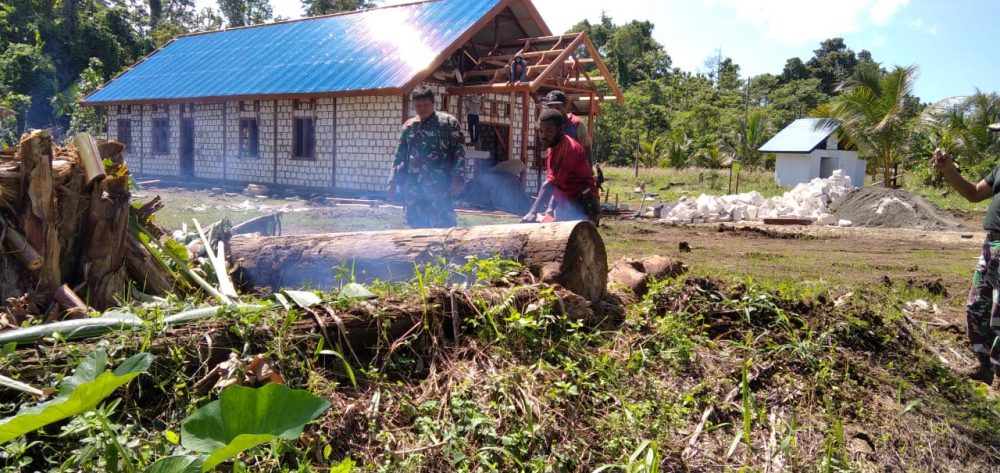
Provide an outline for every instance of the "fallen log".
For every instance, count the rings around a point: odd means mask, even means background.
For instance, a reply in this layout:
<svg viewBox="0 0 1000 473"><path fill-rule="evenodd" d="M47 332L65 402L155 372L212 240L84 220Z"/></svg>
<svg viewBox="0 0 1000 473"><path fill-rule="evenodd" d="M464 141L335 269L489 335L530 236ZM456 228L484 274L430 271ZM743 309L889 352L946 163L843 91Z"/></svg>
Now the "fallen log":
<svg viewBox="0 0 1000 473"><path fill-rule="evenodd" d="M413 278L416 264L432 263L444 258L447 262L462 265L471 255L487 260L495 255L524 264L533 275L548 284L558 284L593 302L603 296L607 280L608 267L604 242L594 225L588 222L562 222L547 224L501 225L460 228L407 230L271 237L252 235L235 235L230 241L230 256L238 278L245 286L330 288L341 282L336 277L336 267L353 268L353 276L358 282L407 280Z"/></svg>
<svg viewBox="0 0 1000 473"><path fill-rule="evenodd" d="M686 266L679 261L657 255L653 255L640 259L627 258L614 263L609 275L609 291L615 292L620 289L626 289L639 299L648 292L648 285L655 279L679 276L687 271Z"/></svg>

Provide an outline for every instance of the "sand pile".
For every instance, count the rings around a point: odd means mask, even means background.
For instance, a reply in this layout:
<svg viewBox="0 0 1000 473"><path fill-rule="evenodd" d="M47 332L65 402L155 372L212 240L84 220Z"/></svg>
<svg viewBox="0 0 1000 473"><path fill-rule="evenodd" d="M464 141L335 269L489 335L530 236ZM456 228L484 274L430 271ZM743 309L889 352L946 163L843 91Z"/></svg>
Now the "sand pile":
<svg viewBox="0 0 1000 473"><path fill-rule="evenodd" d="M831 214L839 219L850 220L856 226L895 228L913 228L929 230L958 230L966 228L950 215L922 197L899 189L892 189L880 186L857 189L838 199L834 200L830 206Z"/></svg>

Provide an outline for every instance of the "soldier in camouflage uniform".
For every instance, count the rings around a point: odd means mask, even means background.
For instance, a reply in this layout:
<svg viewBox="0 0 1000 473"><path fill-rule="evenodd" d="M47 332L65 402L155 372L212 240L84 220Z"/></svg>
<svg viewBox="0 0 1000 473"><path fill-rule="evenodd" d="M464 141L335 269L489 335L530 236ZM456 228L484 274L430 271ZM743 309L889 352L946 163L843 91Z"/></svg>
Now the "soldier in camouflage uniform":
<svg viewBox="0 0 1000 473"><path fill-rule="evenodd" d="M1000 165L996 166L985 178L975 184L960 175L948 153L939 149L934 152L932 164L958 193L971 202L977 202L993 198L983 223L986 236L967 300L967 332L972 350L978 361L964 373L972 379L992 385L995 390L1000 388L1000 377L995 376L1000 366L1000 298L1000 220L1000 199L995 197L1000 191ZM990 131L1000 131L1000 124L990 125Z"/></svg>
<svg viewBox="0 0 1000 473"><path fill-rule="evenodd" d="M451 197L461 189L465 158L461 126L456 118L446 113L434 111L434 93L429 89L422 87L414 91L410 98L418 115L404 123L394 162L389 185L389 193L400 195L405 205L407 224L414 228L450 227L456 226L456 218Z"/></svg>

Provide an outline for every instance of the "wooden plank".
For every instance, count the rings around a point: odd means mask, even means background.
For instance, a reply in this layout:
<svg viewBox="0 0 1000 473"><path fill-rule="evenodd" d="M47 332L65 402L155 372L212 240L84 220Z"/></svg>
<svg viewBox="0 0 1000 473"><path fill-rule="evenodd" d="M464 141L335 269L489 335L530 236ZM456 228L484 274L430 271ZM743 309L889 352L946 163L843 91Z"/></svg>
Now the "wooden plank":
<svg viewBox="0 0 1000 473"><path fill-rule="evenodd" d="M447 89L447 93L453 95L462 95L485 94L497 93L518 92L533 92L530 83L522 82L512 84L504 83L489 84L459 87L452 87Z"/></svg>
<svg viewBox="0 0 1000 473"><path fill-rule="evenodd" d="M545 43L555 43L562 39L573 38L581 33L571 33L569 34L529 38L524 38L505 43L498 45L501 47L511 47L518 46L529 40L534 44Z"/></svg>
<svg viewBox="0 0 1000 473"><path fill-rule="evenodd" d="M581 35L584 39L584 43L591 57L589 58L585 58L595 63L598 69L600 70L604 77L609 78L606 82L611 88L616 98L619 103L624 103L624 97L617 83L613 80L613 76L603 60L595 61L594 58L598 58L600 57L598 49L594 46L592 42L585 33L581 33Z"/></svg>
<svg viewBox="0 0 1000 473"><path fill-rule="evenodd" d="M784 217L779 218L767 218L763 219L763 223L767 225L812 225L813 221L808 219L790 218Z"/></svg>

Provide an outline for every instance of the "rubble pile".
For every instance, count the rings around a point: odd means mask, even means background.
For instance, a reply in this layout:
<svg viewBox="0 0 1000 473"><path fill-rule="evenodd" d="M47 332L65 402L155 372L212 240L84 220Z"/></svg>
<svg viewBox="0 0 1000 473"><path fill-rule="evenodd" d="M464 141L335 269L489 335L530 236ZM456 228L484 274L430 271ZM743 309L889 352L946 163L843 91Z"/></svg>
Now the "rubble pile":
<svg viewBox="0 0 1000 473"><path fill-rule="evenodd" d="M851 178L841 170L835 170L830 178L823 179L817 178L805 184L800 184L782 196L766 199L756 191L734 195L718 196L702 195L695 199L685 198L675 204L664 206L660 212L661 220L675 224L686 223L709 223L787 217L810 219L820 224L849 226L851 222L841 220L831 215L828 209L832 201L850 192L853 188Z"/></svg>

